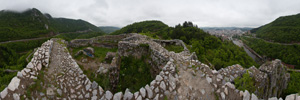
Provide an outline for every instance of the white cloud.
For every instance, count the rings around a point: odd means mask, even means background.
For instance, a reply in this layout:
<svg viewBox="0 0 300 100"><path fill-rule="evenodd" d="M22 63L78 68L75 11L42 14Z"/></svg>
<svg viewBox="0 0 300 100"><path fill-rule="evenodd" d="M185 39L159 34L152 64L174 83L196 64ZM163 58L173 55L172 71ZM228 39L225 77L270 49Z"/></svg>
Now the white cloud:
<svg viewBox="0 0 300 100"><path fill-rule="evenodd" d="M0 0L0 9L9 9L18 11L22 11L28 8L36 8L44 13L48 13L55 17L63 17L77 19L82 19L90 22L98 26L117 26L121 27L134 22L146 20L160 20L171 26L173 26L184 21L191 21L200 26L227 26L250 27L257 27L270 22L280 16L295 14L300 13L300 0L14 0L13 2L10 0Z"/></svg>

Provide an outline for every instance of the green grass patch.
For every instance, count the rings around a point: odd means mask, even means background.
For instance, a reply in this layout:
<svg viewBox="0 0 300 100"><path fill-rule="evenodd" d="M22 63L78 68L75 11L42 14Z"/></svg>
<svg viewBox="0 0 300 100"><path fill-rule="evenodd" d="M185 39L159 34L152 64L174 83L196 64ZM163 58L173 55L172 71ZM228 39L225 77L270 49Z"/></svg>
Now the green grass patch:
<svg viewBox="0 0 300 100"><path fill-rule="evenodd" d="M254 83L255 81L250 75L247 69L247 72L243 74L243 77L239 77L234 80L235 86L236 87L238 88L236 89L243 91L247 90L251 93L254 93L255 89L256 89L254 85L255 85Z"/></svg>
<svg viewBox="0 0 300 100"><path fill-rule="evenodd" d="M165 45L167 46L163 47L169 51L174 51L175 53L179 53L183 51L185 49L181 46L173 45Z"/></svg>
<svg viewBox="0 0 300 100"><path fill-rule="evenodd" d="M112 48L112 49L100 47L91 47L94 48L94 53L95 51L94 56L96 56L92 59L99 59L100 62L102 62L106 59L104 59L108 51L109 52L117 52L117 48ZM85 47L71 48L73 49L72 54L76 60L78 60L82 58L83 56L84 58L88 57L88 56L81 54L77 56L74 55L79 51L84 49L88 47L87 46Z"/></svg>
<svg viewBox="0 0 300 100"><path fill-rule="evenodd" d="M36 91L38 92L36 93L43 92L45 94L46 94L46 90L47 89L43 88L44 81L45 83L44 78L44 74L45 76L43 69L42 71L40 71L38 76L36 77L38 78L34 80L35 83L34 84L29 86L25 92L25 93L27 97L27 98L31 98L33 92Z"/></svg>
<svg viewBox="0 0 300 100"><path fill-rule="evenodd" d="M109 90L111 86L110 82L109 73L108 71L106 74L98 74L97 77L91 79L92 81L96 81L104 90Z"/></svg>
<svg viewBox="0 0 300 100"><path fill-rule="evenodd" d="M283 95L284 97L290 94L299 93L300 95L300 81L299 83L300 77L300 73L299 72L295 72L294 71L290 72L290 81L288 83L287 89L286 89L283 91Z"/></svg>
<svg viewBox="0 0 300 100"><path fill-rule="evenodd" d="M137 59L131 56L127 57L123 57L120 59L122 59L120 68L120 72L119 75L120 75L119 79L119 83L117 87L117 91L123 91L123 93L126 89L127 88L131 90L131 92L135 92L139 90L139 89L147 84L149 84L153 79L150 72L151 66L145 62L148 56L143 56L141 59Z"/></svg>
<svg viewBox="0 0 300 100"><path fill-rule="evenodd" d="M153 39L159 39L159 37L155 34L147 32L148 33L139 33L139 34L148 36L149 37Z"/></svg>

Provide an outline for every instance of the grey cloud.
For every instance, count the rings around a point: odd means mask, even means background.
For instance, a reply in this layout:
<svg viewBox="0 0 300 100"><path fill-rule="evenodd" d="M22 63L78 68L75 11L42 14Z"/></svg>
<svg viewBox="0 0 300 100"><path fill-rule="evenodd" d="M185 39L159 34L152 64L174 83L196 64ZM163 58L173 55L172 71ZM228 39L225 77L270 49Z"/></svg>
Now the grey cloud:
<svg viewBox="0 0 300 100"><path fill-rule="evenodd" d="M184 21L191 21L200 26L206 26L219 27L226 26L249 27L257 27L270 22L281 16L300 13L300 0L14 0L13 2L10 0L0 0L0 9L9 9L19 11L23 11L28 8L36 8L40 10L44 13L48 13L55 17L63 17L77 19L82 19L90 22L98 26L116 26L121 27L134 22L146 20L160 20L171 26L181 23Z"/></svg>

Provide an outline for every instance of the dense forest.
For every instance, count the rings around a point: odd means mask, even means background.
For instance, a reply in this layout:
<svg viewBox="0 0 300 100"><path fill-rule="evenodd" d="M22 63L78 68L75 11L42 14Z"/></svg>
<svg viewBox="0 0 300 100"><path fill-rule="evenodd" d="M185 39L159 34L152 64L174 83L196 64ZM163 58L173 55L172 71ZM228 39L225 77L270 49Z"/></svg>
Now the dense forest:
<svg viewBox="0 0 300 100"><path fill-rule="evenodd" d="M119 30L116 31L112 33L111 34L115 35L127 33L142 33L151 32L153 33L161 31L167 28L168 28L168 26L160 21L156 21L155 20L151 21L146 21L138 22L128 25L124 27Z"/></svg>
<svg viewBox="0 0 300 100"><path fill-rule="evenodd" d="M185 22L181 25L182 24L179 24L174 27L169 27L165 24L159 21L144 21L142 22L134 23L123 28L111 34L133 33L135 32L145 34L145 33L151 37L157 37L163 39L180 39L184 41L188 46L190 48L191 52L196 52L197 55L200 61L205 63L207 64L211 64L217 69L223 68L234 64L239 64L246 68L250 67L254 65L258 66L257 65L254 60L249 57L243 49L235 45L230 41L221 41L220 39L205 32L199 28L191 22Z"/></svg>
<svg viewBox="0 0 300 100"><path fill-rule="evenodd" d="M14 42L12 43L0 44L0 91L2 91L8 84L13 77L16 76L16 72L8 72L5 70L21 70L26 66L28 62L26 60L27 57L30 57L30 54L33 52L34 48L38 47L47 40L50 38L45 38L47 39L36 40L24 42ZM30 61L30 58L29 59Z"/></svg>
<svg viewBox="0 0 300 100"><path fill-rule="evenodd" d="M50 37L60 33L64 33L82 31L97 32L101 31L99 28L85 21L81 20L77 20L62 18L52 18L50 14L42 14L38 9L32 8L34 9L30 9L23 12L17 12L4 10L0 11L0 42L5 41L33 38L42 37Z"/></svg>
<svg viewBox="0 0 300 100"><path fill-rule="evenodd" d="M255 29L251 30L251 32L256 34L257 37L265 39L265 40L278 42L285 43L296 43L300 42L300 14L296 14L298 15L285 16L277 18L276 20L270 23Z"/></svg>
<svg viewBox="0 0 300 100"><path fill-rule="evenodd" d="M295 68L300 69L300 45L282 45L273 43L265 42L264 40L253 38L242 37L243 42L246 44L255 51L259 54L262 55L269 57L267 58L276 59L280 59L285 63L289 64L296 65Z"/></svg>

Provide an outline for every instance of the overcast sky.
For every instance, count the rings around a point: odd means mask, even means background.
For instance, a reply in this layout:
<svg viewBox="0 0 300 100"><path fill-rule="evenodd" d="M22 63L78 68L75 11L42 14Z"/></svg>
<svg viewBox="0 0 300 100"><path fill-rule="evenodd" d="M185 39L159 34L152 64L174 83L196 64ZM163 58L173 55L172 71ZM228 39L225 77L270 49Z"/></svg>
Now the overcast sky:
<svg viewBox="0 0 300 100"><path fill-rule="evenodd" d="M122 27L137 21L150 20L160 20L171 26L187 21L191 21L201 27L229 27L233 26L240 27L257 27L275 20L277 17L287 15L296 14L300 13L300 0L0 0L0 10L7 9L21 11L30 8L38 8L41 12L50 14L54 17L62 17L76 19L83 19L97 26L115 26Z"/></svg>

